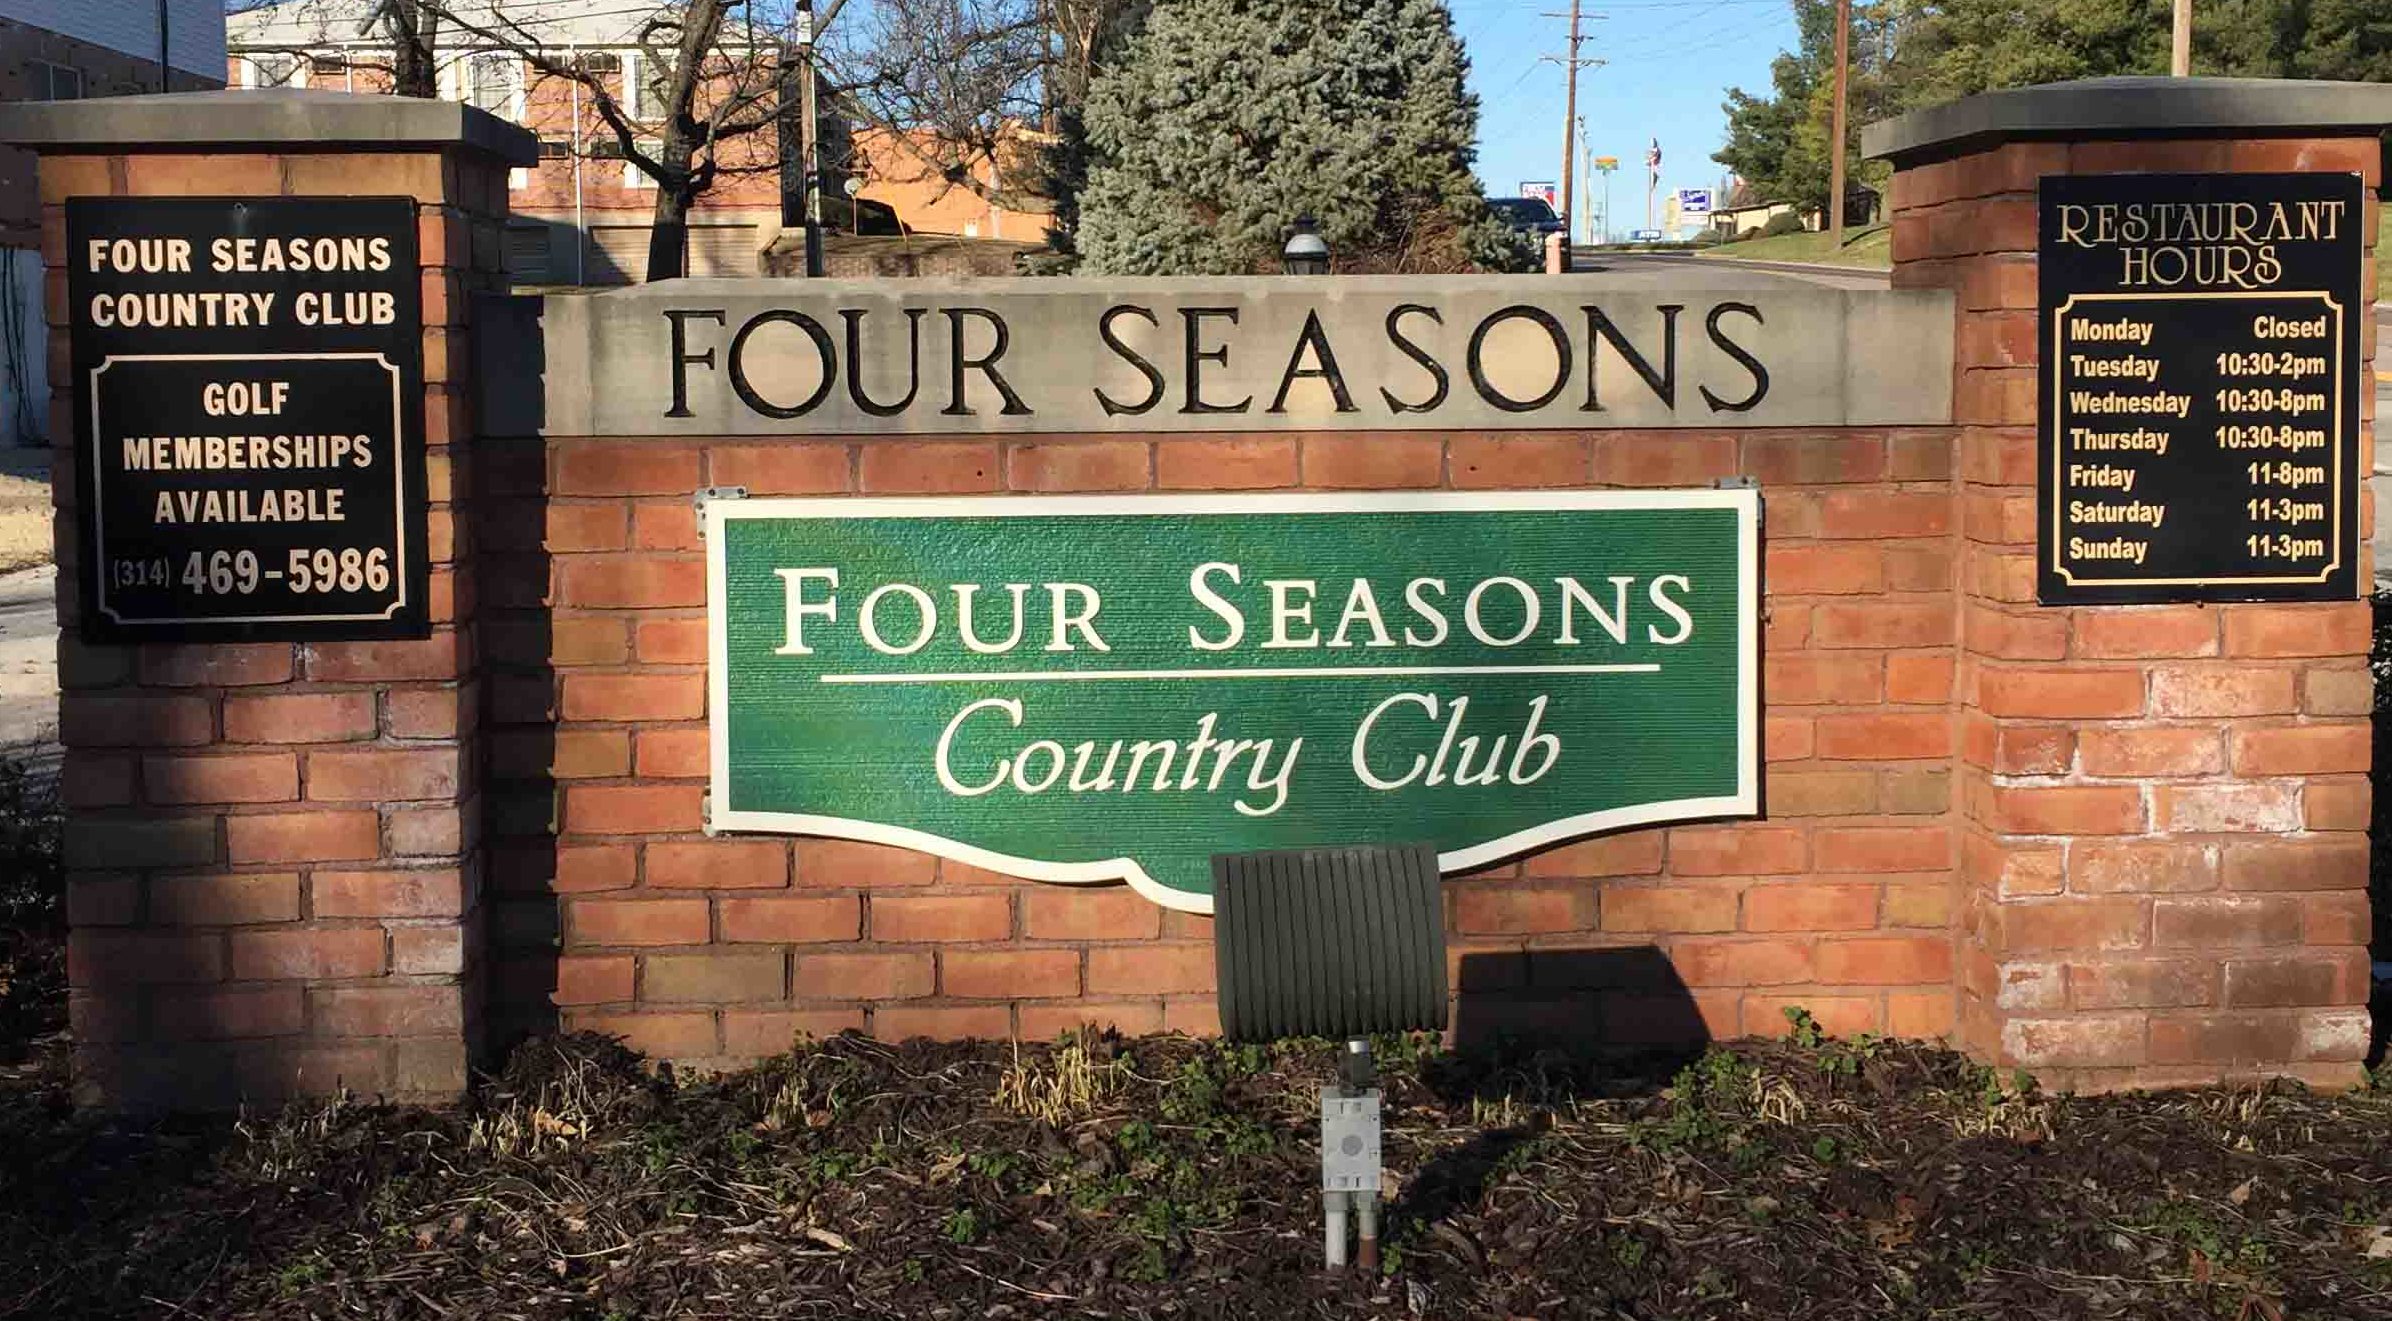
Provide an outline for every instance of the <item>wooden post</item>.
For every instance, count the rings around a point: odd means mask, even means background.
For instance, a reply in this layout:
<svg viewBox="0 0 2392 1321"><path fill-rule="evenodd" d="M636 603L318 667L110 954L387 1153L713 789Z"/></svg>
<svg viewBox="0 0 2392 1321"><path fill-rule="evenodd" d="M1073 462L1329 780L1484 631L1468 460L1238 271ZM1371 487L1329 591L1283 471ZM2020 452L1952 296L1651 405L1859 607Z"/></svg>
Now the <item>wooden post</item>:
<svg viewBox="0 0 2392 1321"><path fill-rule="evenodd" d="M1832 137L1829 211L1831 236L1831 252L1840 252L1845 240L1847 177L1846 173L1850 0L1838 0L1835 52L1835 82L1831 132Z"/></svg>
<svg viewBox="0 0 2392 1321"><path fill-rule="evenodd" d="M1560 269L1566 271L1569 267L1569 245L1573 238L1574 221L1569 213L1573 194L1576 115L1576 83L1579 66L1578 57L1581 40L1581 0L1571 0L1569 42L1564 61L1566 76L1565 112L1565 132L1559 195L1561 216L1564 222Z"/></svg>

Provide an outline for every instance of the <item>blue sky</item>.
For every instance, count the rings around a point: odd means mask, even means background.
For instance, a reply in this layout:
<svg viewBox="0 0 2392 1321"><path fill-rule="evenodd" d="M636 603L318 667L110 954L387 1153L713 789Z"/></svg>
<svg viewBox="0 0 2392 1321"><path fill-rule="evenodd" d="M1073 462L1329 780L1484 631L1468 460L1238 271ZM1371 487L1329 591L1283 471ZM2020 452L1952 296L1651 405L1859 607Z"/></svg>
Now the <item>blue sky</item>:
<svg viewBox="0 0 2392 1321"><path fill-rule="evenodd" d="M1616 228L1624 230L1644 224L1646 147L1658 135L1663 154L1662 194L1679 187L1716 186L1723 170L1709 159L1724 135L1720 105L1727 87L1767 88L1770 60L1796 40L1789 0L1583 0L1587 18L1580 57L1611 61L1580 73L1579 110L1595 153L1619 156L1621 169L1609 181ZM1481 102L1478 173L1491 194L1510 195L1526 180L1559 180L1564 94L1563 69L1544 55L1560 56L1567 44L1568 19L1544 17L1547 11L1567 13L1567 0L1448 0L1472 65L1471 83Z"/></svg>

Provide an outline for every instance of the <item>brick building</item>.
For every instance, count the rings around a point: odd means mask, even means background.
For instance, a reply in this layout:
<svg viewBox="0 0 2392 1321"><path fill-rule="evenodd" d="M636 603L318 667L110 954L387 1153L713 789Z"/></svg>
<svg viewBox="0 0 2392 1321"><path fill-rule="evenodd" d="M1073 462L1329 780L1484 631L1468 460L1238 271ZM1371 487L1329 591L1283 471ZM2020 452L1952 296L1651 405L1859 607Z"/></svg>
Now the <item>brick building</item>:
<svg viewBox="0 0 2392 1321"><path fill-rule="evenodd" d="M219 0L157 0L155 4L101 3L96 0L0 0L0 102L60 100L221 87L226 23ZM32 152L0 147L0 332L0 449L46 445L47 343L40 304L40 221Z"/></svg>
<svg viewBox="0 0 2392 1321"><path fill-rule="evenodd" d="M967 238L1041 243L1051 223L1051 208L1042 201L1013 207L991 200L990 193L1004 194L1008 181L999 162L983 162L972 171L976 187L948 182L934 163L934 153L923 145L927 135L901 136L878 130L860 130L854 136L854 172L861 185L859 197L891 206L908 232ZM1036 138L1025 133L1021 144L1025 153L1036 148Z"/></svg>
<svg viewBox="0 0 2392 1321"><path fill-rule="evenodd" d="M468 103L533 132L541 142L539 162L509 172L507 266L520 284L611 285L642 278L657 192L654 183L623 155L615 134L579 87L449 22L436 30L436 59L441 97ZM374 93L390 90L388 40L377 32L358 35L371 0L286 0L230 19L228 83L237 88L291 87ZM759 273L758 258L794 211L798 171L783 158L797 148L772 125L725 141L718 151L725 173L692 211L688 275L745 276ZM561 60L587 67L633 122L657 115L654 65L636 38L653 8L576 0L507 5L504 16ZM907 230L921 233L1034 241L1044 237L1045 215L997 207L973 188L948 184L925 164L925 153L880 134L855 141L865 198L894 207ZM828 212L844 208L838 163L845 154L845 126L826 112L824 159ZM773 80L771 52L725 47L733 62L754 61L738 79L748 91ZM974 176L993 188L995 167L983 167ZM475 26L507 26L481 14Z"/></svg>
<svg viewBox="0 0 2392 1321"><path fill-rule="evenodd" d="M441 97L469 103L537 135L541 159L508 173L507 266L518 284L623 284L643 277L657 186L622 154L615 134L575 81L551 76L450 22L437 29L435 61ZM391 90L389 41L378 30L358 35L371 0L286 0L230 19L228 84L240 88L292 87L370 93ZM690 214L689 275L755 275L757 253L780 229L782 188L779 135L768 128L726 142L719 150L725 173ZM645 122L657 115L654 68L636 36L652 9L621 4L556 3L506 6L504 15L562 60L588 68L632 122ZM477 26L499 25L485 13L474 18Z"/></svg>

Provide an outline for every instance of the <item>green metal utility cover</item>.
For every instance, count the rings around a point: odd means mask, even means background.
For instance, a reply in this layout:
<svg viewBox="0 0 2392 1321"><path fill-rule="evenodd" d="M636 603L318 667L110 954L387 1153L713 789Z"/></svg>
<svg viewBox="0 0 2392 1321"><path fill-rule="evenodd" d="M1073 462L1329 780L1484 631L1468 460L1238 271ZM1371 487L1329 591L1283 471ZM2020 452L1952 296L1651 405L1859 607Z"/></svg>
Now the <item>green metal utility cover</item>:
<svg viewBox="0 0 2392 1321"><path fill-rule="evenodd" d="M1691 491L709 500L711 829L802 833L902 845L1009 874L1062 883L1121 879L1175 909L1210 912L1213 853L1425 841L1446 871L1470 869L1576 836L1658 822L1756 814L1759 800L1757 491Z"/></svg>

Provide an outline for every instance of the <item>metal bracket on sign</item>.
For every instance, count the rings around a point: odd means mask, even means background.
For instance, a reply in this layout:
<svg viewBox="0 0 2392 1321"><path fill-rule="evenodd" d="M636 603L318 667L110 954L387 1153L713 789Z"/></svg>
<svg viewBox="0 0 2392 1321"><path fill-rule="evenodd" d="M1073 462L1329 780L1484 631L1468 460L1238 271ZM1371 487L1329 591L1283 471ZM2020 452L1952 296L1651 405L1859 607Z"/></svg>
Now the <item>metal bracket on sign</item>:
<svg viewBox="0 0 2392 1321"><path fill-rule="evenodd" d="M710 486L698 488L692 496L699 538L704 540L706 524L706 507L711 500L736 500L748 498L749 491L743 486Z"/></svg>
<svg viewBox="0 0 2392 1321"><path fill-rule="evenodd" d="M718 833L713 821L711 791L701 793L701 829L703 834L713 838Z"/></svg>
<svg viewBox="0 0 2392 1321"><path fill-rule="evenodd" d="M1713 479L1712 489L1725 490L1760 490L1760 482L1750 475L1738 475ZM1766 533L1766 498L1758 502L1757 522L1759 531ZM1765 624L1772 619L1770 602L1765 598L1760 616Z"/></svg>
<svg viewBox="0 0 2392 1321"><path fill-rule="evenodd" d="M1714 479L1712 487L1719 490L1758 491L1762 488L1757 479L1748 475L1739 475ZM1766 498L1759 501L1758 520L1764 532L1766 525Z"/></svg>

